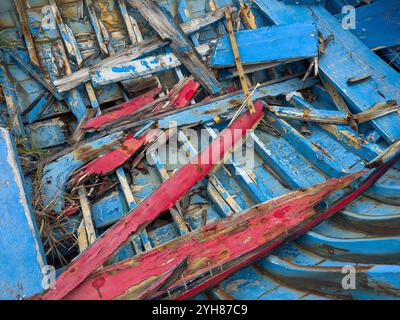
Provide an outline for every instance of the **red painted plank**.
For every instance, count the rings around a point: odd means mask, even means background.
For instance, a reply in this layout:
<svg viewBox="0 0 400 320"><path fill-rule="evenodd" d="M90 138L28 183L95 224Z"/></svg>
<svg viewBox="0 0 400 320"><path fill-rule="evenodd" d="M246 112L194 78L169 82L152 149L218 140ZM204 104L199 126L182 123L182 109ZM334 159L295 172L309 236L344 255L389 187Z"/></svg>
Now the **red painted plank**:
<svg viewBox="0 0 400 320"><path fill-rule="evenodd" d="M132 134L127 135L126 139L122 142L121 146L116 149L112 150L89 163L75 172L70 181L70 184L76 184L84 179L94 175L98 175L103 176L108 174L120 167L134 155L140 148L154 140L162 131L158 129L152 129L145 135L135 139Z"/></svg>
<svg viewBox="0 0 400 320"><path fill-rule="evenodd" d="M109 112L89 120L82 127L82 129L87 130L99 129L106 124L111 122L122 118L128 115L132 115L138 111L143 107L148 104L154 101L155 96L161 92L161 88L157 88L152 90L141 96L139 96L127 102L121 104L109 109Z"/></svg>
<svg viewBox="0 0 400 320"><path fill-rule="evenodd" d="M306 223L289 237L286 241L297 237L311 229L325 219L338 212L354 201L377 181L386 174L389 169L400 159L400 153L375 170L359 184L359 187L353 191L349 192L336 201L331 205L325 211ZM245 260L213 277L207 280L175 297L178 300L186 299L194 296L211 286L216 285L236 271L242 268L266 254L272 249L284 241L281 241L269 248L268 247L255 254L250 256Z"/></svg>
<svg viewBox="0 0 400 320"><path fill-rule="evenodd" d="M187 78L178 83L170 92L168 97L169 101L167 103L163 102L157 105L152 111L153 113L160 112L164 112L168 110L175 109L183 108L189 105L190 101L191 101L198 91L200 87L199 83L193 80L193 78Z"/></svg>
<svg viewBox="0 0 400 320"><path fill-rule="evenodd" d="M187 106L193 98L197 92L200 86L200 84L192 79L190 79L186 85L179 92L176 96L174 96L170 104L174 107L179 108L183 108Z"/></svg>
<svg viewBox="0 0 400 320"><path fill-rule="evenodd" d="M252 114L246 113L239 118L230 126L226 129L202 152L189 163L182 167L148 197L138 206L105 233L75 260L66 269L56 280L56 288L45 293L42 297L44 299L61 299L77 286L111 257L133 234L137 234L143 230L146 226L157 218L160 214L174 206L179 199L187 192L199 181L207 175L215 164L219 162L230 149L244 137L248 129L253 128L262 119L263 113L263 106L261 102L257 100L256 107L256 111ZM213 161L204 161L204 159L210 159Z"/></svg>
<svg viewBox="0 0 400 320"><path fill-rule="evenodd" d="M230 274L233 269L249 260L249 256L253 257L261 252L265 253L270 251L283 242L305 230L304 226L310 227L312 222L316 221L319 214L314 208L330 194L347 185L361 176L361 172L337 179L332 179L319 185L307 189L293 192L259 205L244 212L218 221L182 237L173 240L163 245L141 255L106 268L89 278L69 294L65 299L112 299L116 298L131 299L137 299L143 296L143 292L148 292L159 280L165 274L180 261L187 258L187 267L175 281L152 295L157 296L168 291L174 296L174 289L180 288L184 293L185 297L190 295L199 288L204 289ZM101 280L102 286L93 286Z"/></svg>

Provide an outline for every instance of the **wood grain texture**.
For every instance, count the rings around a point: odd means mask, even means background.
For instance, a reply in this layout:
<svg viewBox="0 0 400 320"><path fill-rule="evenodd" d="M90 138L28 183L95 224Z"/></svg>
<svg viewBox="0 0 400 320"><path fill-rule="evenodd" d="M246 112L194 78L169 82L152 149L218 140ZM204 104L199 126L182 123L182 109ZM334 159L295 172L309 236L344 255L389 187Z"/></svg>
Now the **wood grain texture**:
<svg viewBox="0 0 400 320"><path fill-rule="evenodd" d="M218 138L211 143L206 149L189 163L181 168L157 189L138 206L101 236L94 244L74 260L62 274L56 279L56 288L45 293L41 298L48 300L57 299L61 299L88 277L92 273L111 257L130 237L138 235L147 225L153 221L163 212L174 206L177 200L188 191L196 183L206 176L217 162L222 159L227 152L246 134L247 130L253 128L261 119L263 115L263 107L261 101L255 104L256 112L252 114L246 113L238 119L229 127L220 133ZM209 160L203 163L203 159Z"/></svg>
<svg viewBox="0 0 400 320"><path fill-rule="evenodd" d="M216 95L221 93L221 88L213 73L206 67L193 45L179 26L175 22L168 12L164 11L154 0L128 0L129 4L138 10L143 17L144 17L163 40L168 40L172 50L189 71L211 95Z"/></svg>

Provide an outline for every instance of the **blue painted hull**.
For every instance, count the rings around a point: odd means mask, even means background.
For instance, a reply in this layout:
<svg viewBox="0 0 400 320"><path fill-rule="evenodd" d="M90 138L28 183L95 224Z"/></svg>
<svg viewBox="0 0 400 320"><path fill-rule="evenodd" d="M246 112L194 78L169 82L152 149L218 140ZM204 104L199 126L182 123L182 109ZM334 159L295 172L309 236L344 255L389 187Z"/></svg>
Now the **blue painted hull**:
<svg viewBox="0 0 400 320"><path fill-rule="evenodd" d="M107 7L96 3L95 16L86 3L83 10L76 4L59 6L67 24L77 41L75 49L68 50L69 32L64 34L54 20L49 0L42 0L26 10L30 28L43 69L38 71L32 66L21 26L12 18L16 10L11 0L0 3L0 43L2 47L0 69L4 98L0 102L0 125L7 126L15 114L15 120L10 128L16 140L25 139L25 148L55 153L61 152L63 156L41 163L43 174L41 181L42 203L56 216L64 214L65 204L71 202L69 176L93 159L85 156L85 152L97 149L96 157L106 153L114 142L123 139L120 131L87 133L85 141L79 150L70 149L71 139L84 116L87 108L107 108L147 90L144 77L153 77L170 89L187 71L180 62L160 65L154 58L172 57L168 44L147 52L120 66L110 66L90 72L80 85L57 95L61 80L80 72L77 60L81 54L86 68L98 64L102 59L122 52L134 41L131 30L117 1L109 0ZM310 299L400 299L400 164L398 163L361 197L342 211L298 239L233 275L196 298L213 299L305 300ZM108 263L121 261L145 250L145 237L153 248L200 227L205 216L207 224L294 190L304 188L362 169L400 136L398 111L364 123L356 131L345 124L317 123L281 119L267 110L262 124L248 137L254 157L254 166L248 169L236 161L221 167L209 177L196 184L174 209L183 214L186 227L182 227L169 213L151 224L141 236L126 244ZM250 50L242 53L249 65L269 59L269 65L248 74L253 82L265 83L255 94L254 99L277 99L283 106L338 111L337 102L327 89L326 81L337 91L353 113L361 112L384 100L399 100L400 79L396 57L398 28L391 25L386 38L378 40L374 31L366 35L358 29L352 32L340 29L337 1L323 8L319 6L304 7L273 0L256 0L251 8L262 34L271 30L290 30L289 24L303 22L308 34L314 34L302 45L311 46L309 52L293 52L291 56L277 48L274 58L267 50L262 55ZM16 164L9 179L25 175L25 186L17 184L12 192L15 196L1 202L2 213L20 209L19 222L13 222L12 228L0 226L0 242L8 255L0 258L0 299L19 299L42 293L46 264L55 265L59 273L64 267L55 255L48 256L48 243L32 218L37 211L34 192L35 168L21 168ZM87 184L94 230L98 237L148 196L182 165L162 162L169 148L175 148L172 142L166 142L166 149L141 160L139 167L126 166L102 179L90 182L106 185L103 189ZM194 146L183 126L197 124L196 131L205 130L211 137L227 125L244 98L240 91L169 114L147 119L148 113L135 120L138 128L155 123L162 129L167 128L170 121L176 121L180 127L176 135L182 158L187 162L201 149ZM82 202L72 201L75 205L62 220L64 227L53 231L58 241L58 250L67 262L79 254L82 243L68 242L67 235L80 237L84 220ZM210 11L208 0L180 1L176 7L173 0L157 1L183 23ZM319 70L322 81L310 78L303 82L298 76L306 72L305 61L317 55L315 27L326 37L331 33L336 34L319 58ZM187 35L196 48L209 43L225 30L224 22L219 21ZM129 9L129 14L136 19L146 39L156 34L137 12ZM367 70L372 78L360 85L348 86L348 75L362 76L361 70ZM218 80L225 89L235 86L232 70L226 69L228 76L221 71ZM234 64L233 55L229 52L218 60L214 55L212 62L228 69ZM355 270L355 287L349 289L342 283L347 270ZM16 155L15 149L4 149L6 142L4 138L0 143L5 158ZM98 33L96 19L101 20L111 39L107 41L104 30ZM16 271L9 267L18 264L14 254L23 256L23 265ZM285 99L285 95L294 91L301 92L304 98ZM15 247L9 244L9 237L19 234L20 244ZM395 0L380 8L385 12L399 5ZM0 160L0 169L8 174L10 162ZM364 16L368 16L368 5L356 9ZM214 2L220 8L233 2L220 0ZM368 19L361 18L359 24L374 27ZM217 47L230 47L226 36ZM44 74L45 82L34 75L38 72ZM208 145L208 139L202 136L201 145ZM247 38L239 38L244 47ZM400 17L397 9L393 22ZM393 64L389 65L383 59L390 59ZM95 92L94 98L90 93L90 86ZM7 185L0 180L0 189ZM63 49L55 46L58 41ZM104 42L99 41L100 33Z"/></svg>

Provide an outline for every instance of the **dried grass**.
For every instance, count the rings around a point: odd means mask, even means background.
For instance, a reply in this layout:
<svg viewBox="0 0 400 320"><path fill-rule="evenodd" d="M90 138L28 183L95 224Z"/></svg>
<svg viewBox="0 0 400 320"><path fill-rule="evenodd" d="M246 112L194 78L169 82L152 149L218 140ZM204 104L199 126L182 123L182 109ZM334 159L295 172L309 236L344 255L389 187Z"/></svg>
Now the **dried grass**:
<svg viewBox="0 0 400 320"><path fill-rule="evenodd" d="M43 203L43 194L41 188L41 182L43 174L43 166L38 164L53 154L50 151L36 148L26 148L23 140L17 141L17 147L20 158L21 165L24 171L34 169L32 176L32 184L31 203L36 219L40 235L42 240L46 258L50 261L56 261L65 266L69 261L65 258L60 249L66 249L62 251L72 252L71 248L77 245L78 241L77 237L69 228L70 221L66 217L65 212L57 213L53 211L54 203L50 202L46 207ZM66 203L74 204L76 200L69 194L65 194Z"/></svg>

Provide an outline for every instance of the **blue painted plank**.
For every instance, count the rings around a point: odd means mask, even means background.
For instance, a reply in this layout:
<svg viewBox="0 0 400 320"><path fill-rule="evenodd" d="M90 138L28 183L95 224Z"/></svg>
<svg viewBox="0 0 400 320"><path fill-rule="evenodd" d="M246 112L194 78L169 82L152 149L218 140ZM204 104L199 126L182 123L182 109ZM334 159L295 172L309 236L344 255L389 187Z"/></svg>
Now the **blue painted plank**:
<svg viewBox="0 0 400 320"><path fill-rule="evenodd" d="M282 61L303 59L317 56L318 48L318 39L316 30L314 25L310 23L297 23L295 24L274 26L236 32L235 35L241 60L244 65L249 64L264 63ZM210 64L212 67L221 68L235 66L235 60L229 38L227 35L219 39L212 56Z"/></svg>
<svg viewBox="0 0 400 320"><path fill-rule="evenodd" d="M43 277L41 272L46 263L34 216L32 212L24 186L24 182L17 154L11 133L6 129L0 127L0 191L2 195L0 203L0 244L1 248L0 261L0 299L17 299L26 298L43 291L42 284Z"/></svg>
<svg viewBox="0 0 400 320"><path fill-rule="evenodd" d="M124 136L120 133L116 133L99 139L79 147L72 152L61 157L55 161L48 164L44 167L44 173L41 182L41 189L43 193L43 197L42 201L45 206L50 206L56 212L61 212L65 204L64 194L67 182L72 172L81 167L96 156L100 156L110 149L112 145Z"/></svg>
<svg viewBox="0 0 400 320"><path fill-rule="evenodd" d="M336 88L346 99L354 112L363 112L377 103L384 102L391 99L400 101L400 75L375 54L348 30L343 29L342 25L328 12L322 6L311 6L307 7L295 5L285 5L281 2L277 11L276 8L278 1L274 0L255 0L266 10L264 14L270 13L274 18L279 12L279 17L288 16L286 21L293 22L292 11L297 12L297 17L304 17L308 11L309 19L312 18L325 39L330 35L334 36L325 49L325 53L319 58L319 70ZM400 127L393 124L400 121L400 114L390 114L372 121L372 125L379 131L384 139L390 144L400 136ZM369 80L352 86L347 84L348 78L365 76L367 74L372 76ZM286 12L283 8L287 8Z"/></svg>
<svg viewBox="0 0 400 320"><path fill-rule="evenodd" d="M196 105L195 107L187 108L178 113L175 113L164 117L158 121L159 127L163 129L168 128L170 123L176 123L180 126L196 123L204 123L209 121L213 121L214 118L228 112L236 112L235 108L242 104L245 98L244 94L240 91L220 97L204 103ZM253 100L261 99L267 96L276 96L298 90L302 88L306 88L314 84L314 80L303 82L299 79L291 79L289 80L270 84L266 84L258 88L253 95Z"/></svg>
<svg viewBox="0 0 400 320"><path fill-rule="evenodd" d="M396 0L378 0L368 5L362 6L355 10L355 14L356 22L355 29L350 29L352 33L356 35L362 42L370 48L375 50L381 48L391 47L400 45L400 1ZM340 21L346 14L340 14L336 16Z"/></svg>

